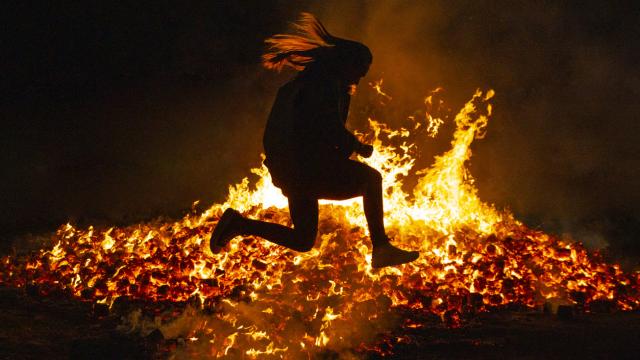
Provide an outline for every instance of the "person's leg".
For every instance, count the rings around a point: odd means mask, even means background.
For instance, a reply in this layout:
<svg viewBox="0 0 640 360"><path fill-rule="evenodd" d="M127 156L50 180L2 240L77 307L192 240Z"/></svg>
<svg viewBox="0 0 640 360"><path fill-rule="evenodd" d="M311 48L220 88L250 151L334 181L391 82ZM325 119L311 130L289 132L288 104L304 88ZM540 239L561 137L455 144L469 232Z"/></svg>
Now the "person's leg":
<svg viewBox="0 0 640 360"><path fill-rule="evenodd" d="M334 200L343 200L359 196L363 196L363 206L373 246L375 247L388 242L384 226L384 217L382 185L382 178L379 172L365 164L356 161L349 160L334 165L331 170L327 171L326 179L318 179L317 190L317 194L319 198Z"/></svg>
<svg viewBox="0 0 640 360"><path fill-rule="evenodd" d="M368 169L365 170L365 182L363 196L363 205L364 211L372 241L372 245L375 247L383 243L388 243L388 240L384 226L384 217L382 185L382 178L380 173L376 170L367 166Z"/></svg>
<svg viewBox="0 0 640 360"><path fill-rule="evenodd" d="M311 250L314 245L316 237L318 224L318 200L310 197L289 197L289 209L294 227L290 228L279 224L250 219L242 217L237 217L233 226L234 233L238 235L255 235L277 244L297 251L304 252Z"/></svg>
<svg viewBox="0 0 640 360"><path fill-rule="evenodd" d="M378 268L406 263L416 260L419 256L418 251L406 251L391 245L385 231L384 222L382 183L382 177L378 171L362 163L354 161L350 161L339 164L334 164L331 169L327 169L326 175L322 175L318 182L319 196L321 198L340 200L357 196L363 196L363 204L373 247L372 258L372 267Z"/></svg>

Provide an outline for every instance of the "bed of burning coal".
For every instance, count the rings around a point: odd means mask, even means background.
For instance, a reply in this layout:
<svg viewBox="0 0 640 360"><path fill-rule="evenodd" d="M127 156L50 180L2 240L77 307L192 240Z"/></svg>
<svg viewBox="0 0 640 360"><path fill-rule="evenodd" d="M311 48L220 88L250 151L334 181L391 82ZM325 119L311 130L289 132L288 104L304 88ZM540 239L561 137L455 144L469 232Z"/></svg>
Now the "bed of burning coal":
<svg viewBox="0 0 640 360"><path fill-rule="evenodd" d="M556 314L546 311L508 309L498 312L480 314L459 328L451 328L443 325L439 319L422 319L421 327L399 331L393 345L393 354L388 354L387 358L395 359L498 358L577 358L585 359L601 358L635 358L640 351L640 312L616 312L606 303L601 303L591 314L580 313L576 307L562 309ZM61 292L40 295L35 287L20 289L2 287L0 294L0 359L67 359L166 359L173 349L185 346L189 339L163 339L159 332L153 332L145 337L125 331L119 327L121 323L119 314L102 306L73 299ZM382 357L379 353L365 350L350 354L361 358L376 359ZM318 354L317 358L343 358L345 354L327 352Z"/></svg>

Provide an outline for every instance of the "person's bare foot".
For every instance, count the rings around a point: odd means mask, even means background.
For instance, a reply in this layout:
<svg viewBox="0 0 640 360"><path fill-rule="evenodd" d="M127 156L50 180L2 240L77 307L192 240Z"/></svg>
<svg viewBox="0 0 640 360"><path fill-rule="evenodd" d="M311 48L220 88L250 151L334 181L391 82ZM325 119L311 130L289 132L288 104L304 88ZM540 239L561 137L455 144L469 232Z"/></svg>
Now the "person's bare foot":
<svg viewBox="0 0 640 360"><path fill-rule="evenodd" d="M374 247L372 257L372 268L380 268L390 266L398 265L411 262L415 260L419 257L419 251L407 251L398 248L388 243Z"/></svg>
<svg viewBox="0 0 640 360"><path fill-rule="evenodd" d="M234 226L237 219L241 217L240 213L233 208L226 209L212 233L210 240L210 248L213 254L217 254L223 250L231 239L238 234L234 231Z"/></svg>

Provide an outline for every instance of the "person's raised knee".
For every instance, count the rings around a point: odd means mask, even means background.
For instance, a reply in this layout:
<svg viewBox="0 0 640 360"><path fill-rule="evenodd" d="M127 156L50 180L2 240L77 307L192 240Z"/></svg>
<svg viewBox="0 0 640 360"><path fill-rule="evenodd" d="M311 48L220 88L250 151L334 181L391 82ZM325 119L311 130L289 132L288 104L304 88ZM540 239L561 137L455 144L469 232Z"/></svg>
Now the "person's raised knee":
<svg viewBox="0 0 640 360"><path fill-rule="evenodd" d="M296 251L301 252L308 252L313 249L314 245L314 243L309 243L311 244L302 244L295 249Z"/></svg>
<svg viewBox="0 0 640 360"><path fill-rule="evenodd" d="M311 233L310 231L309 233L305 233L299 234L298 238L299 242L296 246L295 250L301 252L307 252L314 248L315 243L316 233L316 232Z"/></svg>
<svg viewBox="0 0 640 360"><path fill-rule="evenodd" d="M294 250L295 250L299 252L307 252L313 249L315 242L313 241L301 241L300 244L298 244L296 245Z"/></svg>

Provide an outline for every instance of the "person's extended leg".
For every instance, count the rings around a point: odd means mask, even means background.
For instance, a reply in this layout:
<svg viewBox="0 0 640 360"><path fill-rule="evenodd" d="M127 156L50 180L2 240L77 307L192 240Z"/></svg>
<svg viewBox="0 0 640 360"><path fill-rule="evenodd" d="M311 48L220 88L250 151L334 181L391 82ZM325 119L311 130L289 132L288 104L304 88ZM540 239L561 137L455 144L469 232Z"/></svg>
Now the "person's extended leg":
<svg viewBox="0 0 640 360"><path fill-rule="evenodd" d="M363 196L363 205L366 218L373 245L374 246L388 241L385 231L384 224L384 218L382 184L382 178L379 172L365 164L356 161L348 160L343 162L333 164L331 169L328 169L322 179L318 179L317 184L314 184L314 191L319 198L333 200L343 200L359 196Z"/></svg>
<svg viewBox="0 0 640 360"><path fill-rule="evenodd" d="M210 243L211 248L214 253L221 250L231 238L240 235L252 235L261 237L269 241L294 250L302 252L309 251L314 245L317 232L318 220L318 200L310 197L289 197L289 209L294 227L290 228L279 224L244 218L234 210L227 210L219 222L220 229L217 233L217 227L212 235Z"/></svg>
<svg viewBox="0 0 640 360"><path fill-rule="evenodd" d="M372 242L373 251L372 266L376 268L407 263L415 260L419 257L419 252L402 250L391 245L385 231L384 222L382 178L379 172L363 163L349 160L332 166L331 170L327 169L326 176L318 180L318 198L340 200L363 195L363 206Z"/></svg>

